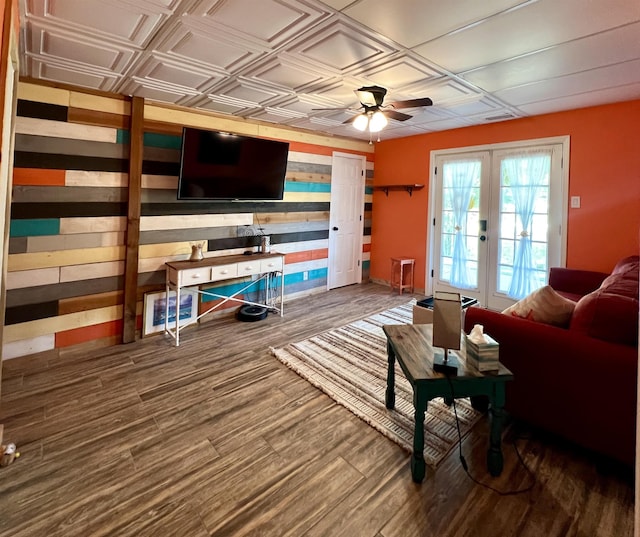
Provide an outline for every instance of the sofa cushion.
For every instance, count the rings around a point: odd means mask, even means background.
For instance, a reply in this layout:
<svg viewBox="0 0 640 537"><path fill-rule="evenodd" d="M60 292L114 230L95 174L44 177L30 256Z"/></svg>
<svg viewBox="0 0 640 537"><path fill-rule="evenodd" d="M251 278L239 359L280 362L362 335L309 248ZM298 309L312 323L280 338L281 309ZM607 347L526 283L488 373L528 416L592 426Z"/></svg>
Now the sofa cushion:
<svg viewBox="0 0 640 537"><path fill-rule="evenodd" d="M634 346L638 345L638 310L639 306L637 298L612 293L599 289L585 296L577 302L570 324L570 330L586 334L591 337L611 342Z"/></svg>
<svg viewBox="0 0 640 537"><path fill-rule="evenodd" d="M567 328L571 319L576 303L557 293L551 286L547 285L538 289L503 311L502 313L516 316L539 322Z"/></svg>

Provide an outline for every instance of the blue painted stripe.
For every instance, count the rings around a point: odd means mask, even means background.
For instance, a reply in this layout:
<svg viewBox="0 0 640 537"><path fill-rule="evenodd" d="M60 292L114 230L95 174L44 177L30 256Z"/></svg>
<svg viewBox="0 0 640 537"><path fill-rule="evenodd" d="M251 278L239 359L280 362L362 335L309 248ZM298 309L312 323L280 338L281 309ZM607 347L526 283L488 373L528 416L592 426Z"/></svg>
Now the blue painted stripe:
<svg viewBox="0 0 640 537"><path fill-rule="evenodd" d="M301 272L294 273L285 275L285 289L286 286L304 281L304 274L305 273ZM325 268L314 269L308 271L308 279L310 280L323 278L327 278L328 274L328 270L325 266Z"/></svg>
<svg viewBox="0 0 640 537"><path fill-rule="evenodd" d="M328 275L328 268L320 268L307 271L309 277L305 280L303 272L294 273L285 275L285 291L288 285L293 285L307 280L326 279ZM237 282L239 283L225 284L215 287L209 287L210 290L220 295L229 296L238 292L246 286L249 282ZM250 295L263 292L265 288L265 282L264 280L246 290L243 294ZM218 298L202 294L201 300L203 303L218 300ZM279 290L281 276L277 276L271 283Z"/></svg>
<svg viewBox="0 0 640 537"><path fill-rule="evenodd" d="M46 236L49 235L58 235L60 230L60 220L55 218L53 219L28 219L12 220L10 224L10 237Z"/></svg>
<svg viewBox="0 0 640 537"><path fill-rule="evenodd" d="M328 183L297 182L289 181L285 181L285 192L312 192L327 193L331 191L330 184Z"/></svg>
<svg viewBox="0 0 640 537"><path fill-rule="evenodd" d="M374 187L366 186L365 189L365 194L370 195L372 195L374 191L373 188Z"/></svg>
<svg viewBox="0 0 640 537"><path fill-rule="evenodd" d="M130 135L128 130L118 129L117 132L116 143L119 144L127 144L128 146L130 139Z"/></svg>
<svg viewBox="0 0 640 537"><path fill-rule="evenodd" d="M370 260L363 260L362 265L363 270L369 270L370 268Z"/></svg>

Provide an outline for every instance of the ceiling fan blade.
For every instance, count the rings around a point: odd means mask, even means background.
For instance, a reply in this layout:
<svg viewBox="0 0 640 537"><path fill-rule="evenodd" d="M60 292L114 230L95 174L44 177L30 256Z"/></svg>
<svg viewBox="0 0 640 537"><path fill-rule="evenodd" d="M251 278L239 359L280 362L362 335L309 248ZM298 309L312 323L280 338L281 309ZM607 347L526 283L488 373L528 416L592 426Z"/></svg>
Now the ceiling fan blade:
<svg viewBox="0 0 640 537"><path fill-rule="evenodd" d="M391 103L387 105L397 109L400 108L410 108L427 106L431 106L433 103L432 99L427 97L425 98L421 98L399 101Z"/></svg>
<svg viewBox="0 0 640 537"><path fill-rule="evenodd" d="M385 110L383 113L389 118L394 119L398 121L405 121L411 118L413 116L400 112L398 112L394 110Z"/></svg>
<svg viewBox="0 0 640 537"><path fill-rule="evenodd" d="M377 106L376 98L375 94L369 91L358 90L354 90L355 93L362 105L370 107Z"/></svg>

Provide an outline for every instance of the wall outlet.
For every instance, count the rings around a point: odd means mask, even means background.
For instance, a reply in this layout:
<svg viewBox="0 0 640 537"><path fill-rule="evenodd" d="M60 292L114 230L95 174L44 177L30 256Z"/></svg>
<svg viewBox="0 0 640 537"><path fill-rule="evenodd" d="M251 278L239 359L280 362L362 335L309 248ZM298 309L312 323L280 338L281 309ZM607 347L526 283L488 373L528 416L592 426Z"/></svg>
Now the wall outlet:
<svg viewBox="0 0 640 537"><path fill-rule="evenodd" d="M308 271L303 271L303 280L305 281L309 279L309 275Z"/></svg>
<svg viewBox="0 0 640 537"><path fill-rule="evenodd" d="M570 204L571 208L580 208L581 206L581 200L580 196L571 196Z"/></svg>

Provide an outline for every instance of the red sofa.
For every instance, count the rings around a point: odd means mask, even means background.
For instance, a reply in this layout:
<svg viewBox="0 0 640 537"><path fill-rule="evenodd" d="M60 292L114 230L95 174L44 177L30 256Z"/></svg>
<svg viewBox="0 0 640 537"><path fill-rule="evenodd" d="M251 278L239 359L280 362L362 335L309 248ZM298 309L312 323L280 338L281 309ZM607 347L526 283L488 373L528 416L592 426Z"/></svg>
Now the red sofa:
<svg viewBox="0 0 640 537"><path fill-rule="evenodd" d="M594 452L632 466L635 460L636 398L638 356L638 282L640 267L638 256L632 256L619 261L611 274L561 268L551 268L548 284L559 294L576 301L568 326L559 327L477 307L468 308L465 317L465 329L467 334L475 324L483 325L484 331L498 341L500 361L514 373L514 380L507 384L506 409L511 416L563 437Z"/></svg>

